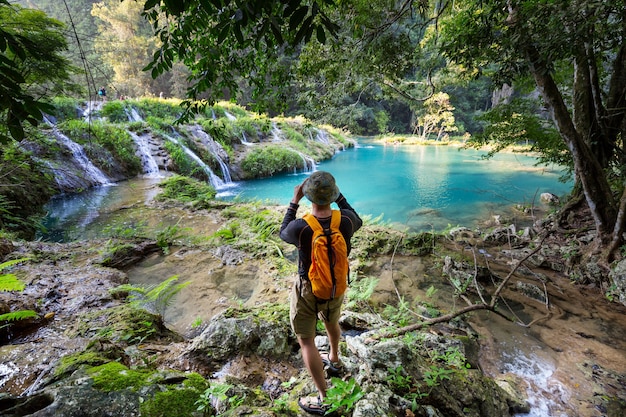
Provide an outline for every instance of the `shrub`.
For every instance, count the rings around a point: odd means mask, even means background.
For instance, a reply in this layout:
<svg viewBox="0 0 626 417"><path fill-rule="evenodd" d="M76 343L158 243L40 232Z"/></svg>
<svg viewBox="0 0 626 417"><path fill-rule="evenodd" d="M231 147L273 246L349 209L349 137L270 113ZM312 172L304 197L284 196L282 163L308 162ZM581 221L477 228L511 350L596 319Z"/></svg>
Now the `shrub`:
<svg viewBox="0 0 626 417"><path fill-rule="evenodd" d="M249 153L240 164L246 178L253 178L270 176L279 172L291 171L304 168L304 161L302 156L295 151L279 146L266 146L268 147L258 148Z"/></svg>
<svg viewBox="0 0 626 417"><path fill-rule="evenodd" d="M55 97L53 100L53 105L55 109L54 116L59 120L64 120L79 119L79 103L77 99L66 97Z"/></svg>
<svg viewBox="0 0 626 417"><path fill-rule="evenodd" d="M128 116L124 102L118 101L109 101L104 103L100 112L102 116L106 117L110 122L128 122Z"/></svg>

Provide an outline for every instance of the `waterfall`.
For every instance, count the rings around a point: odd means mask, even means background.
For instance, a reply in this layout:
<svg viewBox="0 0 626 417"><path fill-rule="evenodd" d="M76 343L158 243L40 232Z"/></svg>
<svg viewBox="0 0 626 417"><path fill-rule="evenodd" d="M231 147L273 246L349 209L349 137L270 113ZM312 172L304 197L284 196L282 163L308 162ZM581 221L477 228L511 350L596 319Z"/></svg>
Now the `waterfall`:
<svg viewBox="0 0 626 417"><path fill-rule="evenodd" d="M70 150L76 163L82 168L88 179L89 179L96 185L109 185L113 183L110 180L103 171L102 171L91 162L87 156L82 146L75 142L65 135L55 126L53 126L53 132L58 141L60 142Z"/></svg>
<svg viewBox="0 0 626 417"><path fill-rule="evenodd" d="M228 165L224 161L228 156L220 144L215 141L209 134L202 130L200 126L196 125L191 129L191 133L203 143L217 161L220 166L225 183L227 184L232 182L230 171Z"/></svg>
<svg viewBox="0 0 626 417"><path fill-rule="evenodd" d="M325 131L320 129L315 129L317 132L316 138L315 138L317 141L322 143L326 145L330 145L330 141L328 135L329 134Z"/></svg>
<svg viewBox="0 0 626 417"><path fill-rule="evenodd" d="M226 117L227 117L227 119L232 121L236 120L236 117L232 114L225 110L224 112Z"/></svg>
<svg viewBox="0 0 626 417"><path fill-rule="evenodd" d="M253 146L254 144L248 141L246 136L245 132L242 132L242 144L246 145L247 146Z"/></svg>
<svg viewBox="0 0 626 417"><path fill-rule="evenodd" d="M283 141L280 130L274 121L273 123L272 121L272 131L271 129L272 137L274 142L279 142Z"/></svg>
<svg viewBox="0 0 626 417"><path fill-rule="evenodd" d="M94 117L94 113L101 110L103 103L98 101L87 101L85 110L81 110L83 119L87 124L95 120L102 120L102 117L98 116L99 117Z"/></svg>
<svg viewBox="0 0 626 417"><path fill-rule="evenodd" d="M129 111L128 109L125 110L129 121L132 122L138 122L143 121L143 119L138 112L134 107L131 107Z"/></svg>
<svg viewBox="0 0 626 417"><path fill-rule="evenodd" d="M212 171L210 167L197 155L180 141L178 139L168 135L164 135L167 139L174 143L182 148L184 152L198 164L205 172L209 178L211 184L216 190L224 187L225 185L224 181Z"/></svg>
<svg viewBox="0 0 626 417"><path fill-rule="evenodd" d="M151 177L159 177L159 167L155 159L150 150L150 146L145 136L140 136L133 132L129 131L130 136L132 137L134 141L137 146L137 155L140 157L142 165L144 175Z"/></svg>
<svg viewBox="0 0 626 417"><path fill-rule="evenodd" d="M316 165L316 161L311 157L291 148L287 148L290 150L297 153L302 159L303 163L303 172L311 172L315 171ZM294 173L296 173L298 168L294 168Z"/></svg>

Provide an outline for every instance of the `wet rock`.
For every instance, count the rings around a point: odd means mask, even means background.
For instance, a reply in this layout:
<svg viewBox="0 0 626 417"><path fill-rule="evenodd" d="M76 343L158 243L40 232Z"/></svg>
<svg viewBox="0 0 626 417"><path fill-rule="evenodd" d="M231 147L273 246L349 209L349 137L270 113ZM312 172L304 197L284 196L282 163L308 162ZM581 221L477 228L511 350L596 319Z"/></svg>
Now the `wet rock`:
<svg viewBox="0 0 626 417"><path fill-rule="evenodd" d="M559 197L554 194L546 192L540 194L540 199L543 203L555 205L560 203L560 201Z"/></svg>
<svg viewBox="0 0 626 417"><path fill-rule="evenodd" d="M525 243L517 234L516 226L512 224L507 227L497 227L489 232L484 234L483 239L484 244L498 244L517 245Z"/></svg>
<svg viewBox="0 0 626 417"><path fill-rule="evenodd" d="M142 241L135 243L120 243L104 253L99 261L100 265L119 269L123 269L133 265L137 264L148 256L161 250L161 248L153 241Z"/></svg>
<svg viewBox="0 0 626 417"><path fill-rule="evenodd" d="M451 229L448 233L451 239L455 241L468 243L474 241L477 237L474 231L466 227L458 227Z"/></svg>
<svg viewBox="0 0 626 417"><path fill-rule="evenodd" d="M518 280L516 287L520 292L529 298L544 303L546 302L546 291L533 284L525 283Z"/></svg>

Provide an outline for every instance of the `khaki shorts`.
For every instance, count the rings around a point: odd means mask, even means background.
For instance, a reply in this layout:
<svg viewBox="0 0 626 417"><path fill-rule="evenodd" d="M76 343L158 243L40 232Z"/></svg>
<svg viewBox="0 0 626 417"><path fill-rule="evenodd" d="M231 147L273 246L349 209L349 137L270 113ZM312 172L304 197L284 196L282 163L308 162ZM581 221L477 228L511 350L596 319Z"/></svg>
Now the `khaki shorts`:
<svg viewBox="0 0 626 417"><path fill-rule="evenodd" d="M294 283L290 296L290 320L293 331L300 338L314 338L316 335L316 326L318 318L323 321L327 321L331 323L336 323L339 321L344 295L339 296L332 300L323 302L319 302L313 294L311 290L311 286L309 281L305 279L297 278Z"/></svg>

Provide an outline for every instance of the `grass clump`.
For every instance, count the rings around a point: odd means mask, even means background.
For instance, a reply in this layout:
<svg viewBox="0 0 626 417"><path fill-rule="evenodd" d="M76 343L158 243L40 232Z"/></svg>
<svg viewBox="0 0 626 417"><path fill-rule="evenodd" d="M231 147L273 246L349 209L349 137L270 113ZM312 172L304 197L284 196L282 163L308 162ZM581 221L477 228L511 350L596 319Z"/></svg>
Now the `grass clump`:
<svg viewBox="0 0 626 417"><path fill-rule="evenodd" d="M214 199L216 194L215 188L209 184L187 177L178 175L174 175L160 183L160 187L164 190L155 198L160 201L172 200L187 203L194 203L197 205L204 206Z"/></svg>

